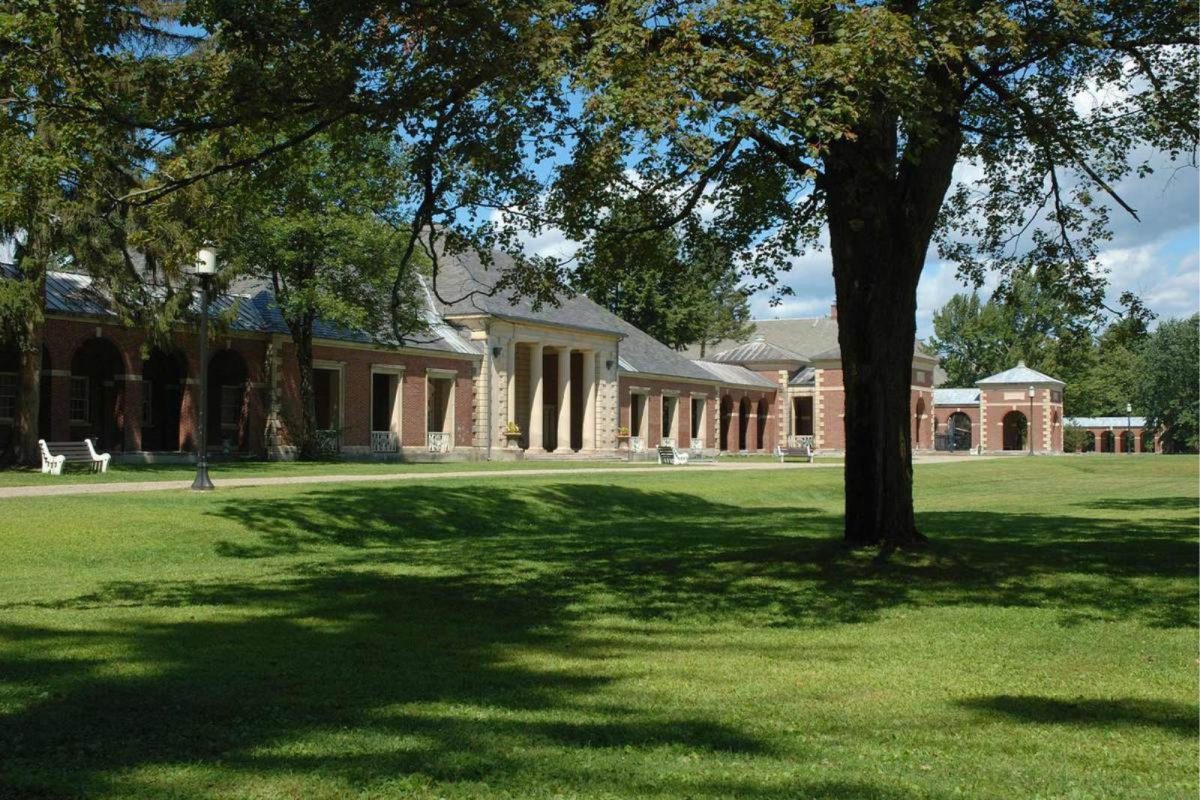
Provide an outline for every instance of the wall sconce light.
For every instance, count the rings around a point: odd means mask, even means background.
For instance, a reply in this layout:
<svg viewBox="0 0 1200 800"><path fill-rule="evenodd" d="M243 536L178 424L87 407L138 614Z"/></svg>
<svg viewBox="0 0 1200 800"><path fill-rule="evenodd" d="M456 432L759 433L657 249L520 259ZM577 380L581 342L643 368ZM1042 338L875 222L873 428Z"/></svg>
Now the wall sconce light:
<svg viewBox="0 0 1200 800"><path fill-rule="evenodd" d="M613 367L613 361L610 359L605 362L607 370L611 371Z"/></svg>
<svg viewBox="0 0 1200 800"><path fill-rule="evenodd" d="M491 351L494 359L499 357L502 351L502 347L498 346L494 346Z"/></svg>

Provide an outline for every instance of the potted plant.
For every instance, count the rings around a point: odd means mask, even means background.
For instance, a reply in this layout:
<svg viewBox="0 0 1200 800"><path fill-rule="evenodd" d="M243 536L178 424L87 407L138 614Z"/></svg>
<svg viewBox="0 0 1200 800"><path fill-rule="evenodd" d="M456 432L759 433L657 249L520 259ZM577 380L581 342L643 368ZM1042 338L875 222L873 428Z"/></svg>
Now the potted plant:
<svg viewBox="0 0 1200 800"><path fill-rule="evenodd" d="M628 426L623 425L618 427L617 433L618 449L623 449L627 447L630 436L630 431Z"/></svg>
<svg viewBox="0 0 1200 800"><path fill-rule="evenodd" d="M521 430L518 424L513 421L509 421L505 426L503 430L507 448L514 448L519 446L519 442L521 435Z"/></svg>

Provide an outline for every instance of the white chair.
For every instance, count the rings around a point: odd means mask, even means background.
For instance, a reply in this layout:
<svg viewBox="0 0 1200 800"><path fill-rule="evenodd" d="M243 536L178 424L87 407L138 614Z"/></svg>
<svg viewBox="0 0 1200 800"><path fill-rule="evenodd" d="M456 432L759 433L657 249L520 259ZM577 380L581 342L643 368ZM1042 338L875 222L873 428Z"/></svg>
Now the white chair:
<svg viewBox="0 0 1200 800"><path fill-rule="evenodd" d="M39 446L42 460L41 467L41 472L45 474L57 475L61 475L64 463L66 459L65 455L52 455L45 439L39 439Z"/></svg>

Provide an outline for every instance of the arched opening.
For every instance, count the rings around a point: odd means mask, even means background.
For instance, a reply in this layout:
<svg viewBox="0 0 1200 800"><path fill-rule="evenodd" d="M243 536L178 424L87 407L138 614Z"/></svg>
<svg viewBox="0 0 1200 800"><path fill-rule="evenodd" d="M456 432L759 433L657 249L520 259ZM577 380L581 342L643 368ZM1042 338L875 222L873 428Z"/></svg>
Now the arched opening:
<svg viewBox="0 0 1200 800"><path fill-rule="evenodd" d="M119 350L113 342L103 337L86 340L75 352L71 365L69 412L70 439L77 440L92 438L97 449L103 451L121 449L124 431L122 413L124 394L124 382L118 378L124 374L124 362Z"/></svg>
<svg viewBox="0 0 1200 800"><path fill-rule="evenodd" d="M1135 438L1131 430L1121 431L1120 437L1121 447L1120 451L1123 453L1130 453L1134 452Z"/></svg>
<svg viewBox="0 0 1200 800"><path fill-rule="evenodd" d="M969 450L972 446L972 426L970 417L965 412L955 412L947 419L947 428L948 450Z"/></svg>
<svg viewBox="0 0 1200 800"><path fill-rule="evenodd" d="M727 395L721 398L720 407L720 437L719 442L720 450L725 451L729 450L729 436L731 424L732 412L732 399Z"/></svg>
<svg viewBox="0 0 1200 800"><path fill-rule="evenodd" d="M208 422L207 443L208 449L231 453L245 450L248 442L248 372L245 361L239 353L231 349L225 349L216 353L208 363Z"/></svg>
<svg viewBox="0 0 1200 800"><path fill-rule="evenodd" d="M1096 452L1096 436L1094 431L1085 431L1085 439L1083 448L1084 452Z"/></svg>
<svg viewBox="0 0 1200 800"><path fill-rule="evenodd" d="M1002 433L1003 449L1007 451L1025 450L1028 445L1028 420L1022 412L1013 410L1007 413L1002 420Z"/></svg>
<svg viewBox="0 0 1200 800"><path fill-rule="evenodd" d="M1112 430L1102 431L1100 439L1101 441L1100 448L1100 452L1105 453L1115 453L1115 435Z"/></svg>
<svg viewBox="0 0 1200 800"><path fill-rule="evenodd" d="M738 417L738 446L739 450L746 450L748 441L749 423L751 412L750 403L748 399L743 397L739 402Z"/></svg>
<svg viewBox="0 0 1200 800"><path fill-rule="evenodd" d="M1141 450L1145 453L1151 453L1155 452L1155 442L1153 433L1150 431L1144 431L1141 435Z"/></svg>
<svg viewBox="0 0 1200 800"><path fill-rule="evenodd" d="M924 426L924 419L926 415L926 406L923 398L918 398L915 408L914 419L914 428L912 442L912 448L920 448L922 445L922 438L921 434Z"/></svg>
<svg viewBox="0 0 1200 800"><path fill-rule="evenodd" d="M767 447L767 429L769 413L768 402L764 399L759 399L757 406L756 433L756 445L759 450L765 450Z"/></svg>
<svg viewBox="0 0 1200 800"><path fill-rule="evenodd" d="M167 352L155 347L143 364L142 403L141 417L143 449L157 451L178 451L181 447L181 424L184 387L188 373L185 357L177 351Z"/></svg>

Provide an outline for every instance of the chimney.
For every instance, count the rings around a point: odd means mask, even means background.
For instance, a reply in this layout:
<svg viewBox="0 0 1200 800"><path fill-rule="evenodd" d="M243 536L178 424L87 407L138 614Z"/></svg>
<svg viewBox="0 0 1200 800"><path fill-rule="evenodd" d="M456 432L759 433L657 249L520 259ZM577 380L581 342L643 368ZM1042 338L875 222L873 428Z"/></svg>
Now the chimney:
<svg viewBox="0 0 1200 800"><path fill-rule="evenodd" d="M837 310L837 304L835 303L830 306L830 318L836 321L838 317Z"/></svg>

